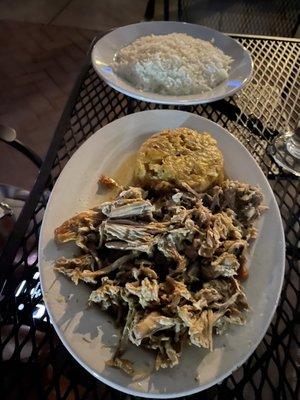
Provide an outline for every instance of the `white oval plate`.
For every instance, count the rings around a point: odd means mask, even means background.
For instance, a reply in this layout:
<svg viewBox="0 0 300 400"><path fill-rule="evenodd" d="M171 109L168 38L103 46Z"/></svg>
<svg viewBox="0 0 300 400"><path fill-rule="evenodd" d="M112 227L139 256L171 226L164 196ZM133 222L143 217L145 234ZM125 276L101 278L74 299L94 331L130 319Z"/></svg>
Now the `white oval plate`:
<svg viewBox="0 0 300 400"><path fill-rule="evenodd" d="M251 76L253 67L250 53L246 50L237 41L222 33L212 29L199 25L180 22L168 21L158 21L156 22L144 22L121 27L111 32L100 39L95 45L92 52L92 59L93 67L102 79L110 86L119 91L136 99L163 104L184 105L188 105L206 103L218 100L231 95L238 91L244 86ZM213 41L214 45L233 58L233 62L230 70L228 79L210 91L202 94L184 95L173 96L147 92L137 89L131 84L114 73L112 65L115 55L121 48L131 43L139 37L151 34L160 35L175 33L185 33L197 38L209 41Z"/></svg>
<svg viewBox="0 0 300 400"><path fill-rule="evenodd" d="M188 395L205 389L221 381L244 362L254 350L264 336L275 310L280 294L284 271L285 245L282 224L277 204L272 191L264 175L255 161L243 145L228 132L215 123L191 113L169 110L153 110L133 114L119 119L105 126L88 139L75 153L69 161L60 175L52 191L44 217L40 235L39 248L39 259L40 277L46 305L53 324L60 338L68 350L80 364L96 377L110 386L133 395L156 398L167 398ZM224 156L226 172L230 178L260 186L269 209L260 220L258 237L253 248L250 262L250 276L245 285L245 291L253 311L249 313L247 325L243 327L232 327L226 336L216 337L213 352L191 346L185 349L180 364L172 369L153 372L154 356L132 345L126 357L135 362L136 369L144 374L134 381L122 372L106 366L105 361L111 358L118 340L117 336L119 332L114 326L110 317L95 306L90 308L86 307L90 290L84 284L76 286L63 276L53 272L53 263L60 256L70 257L75 250L73 245L55 245L53 238L54 229L74 214L100 203L100 198L97 194L97 180L101 173L109 173L111 177L129 154L136 151L145 139L164 128L174 128L181 126L187 127L202 131L208 131L216 138Z"/></svg>

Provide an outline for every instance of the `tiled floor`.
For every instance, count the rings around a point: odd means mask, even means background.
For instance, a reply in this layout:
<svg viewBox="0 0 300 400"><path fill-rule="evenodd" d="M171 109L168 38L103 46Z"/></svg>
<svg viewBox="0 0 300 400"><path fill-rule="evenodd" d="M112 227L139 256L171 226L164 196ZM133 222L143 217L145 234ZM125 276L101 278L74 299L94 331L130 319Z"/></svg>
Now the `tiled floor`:
<svg viewBox="0 0 300 400"><path fill-rule="evenodd" d="M88 27L97 30L104 30L123 25L134 23L142 20L146 2L145 0L135 0L131 1L125 0L88 0L88 2L80 0L73 0L60 14L53 22L54 24L59 25L76 26L82 28L86 28Z"/></svg>
<svg viewBox="0 0 300 400"><path fill-rule="evenodd" d="M11 126L17 130L18 138L23 141L43 157L47 150L56 125L77 75L90 42L95 32L142 20L146 2L145 0L47 0L0 0L0 124ZM0 183L6 183L28 189L32 187L38 171L32 164L15 150L0 142Z"/></svg>
<svg viewBox="0 0 300 400"><path fill-rule="evenodd" d="M43 157L47 150L56 125L79 70L90 41L95 34L93 31L20 22L14 22L0 21L0 123L14 127L17 131L19 139L29 145ZM9 183L20 187L31 188L38 170L26 159L15 150L0 142L0 183Z"/></svg>
<svg viewBox="0 0 300 400"><path fill-rule="evenodd" d="M142 20L145 9L147 0L0 0L0 19L6 19L30 22L59 25L85 28L86 29L105 30L116 26L133 23ZM157 10L162 9L159 3L163 0L158 0Z"/></svg>
<svg viewBox="0 0 300 400"><path fill-rule="evenodd" d="M54 20L59 13L72 1L68 0L0 0L0 18L4 19L22 21L47 24Z"/></svg>

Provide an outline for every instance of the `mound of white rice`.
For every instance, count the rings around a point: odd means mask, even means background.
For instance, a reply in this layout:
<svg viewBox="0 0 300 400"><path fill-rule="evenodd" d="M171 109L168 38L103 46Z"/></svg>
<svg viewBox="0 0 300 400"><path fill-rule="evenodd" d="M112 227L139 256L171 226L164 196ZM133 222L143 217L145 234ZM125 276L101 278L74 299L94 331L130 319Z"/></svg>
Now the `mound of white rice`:
<svg viewBox="0 0 300 400"><path fill-rule="evenodd" d="M115 72L137 88L145 91L173 95L196 94L208 91L215 87L227 78L230 65L233 60L216 47L209 42L199 39L194 38L186 34L178 33L174 33L167 35L151 35L142 37L123 48L116 54L113 66Z"/></svg>

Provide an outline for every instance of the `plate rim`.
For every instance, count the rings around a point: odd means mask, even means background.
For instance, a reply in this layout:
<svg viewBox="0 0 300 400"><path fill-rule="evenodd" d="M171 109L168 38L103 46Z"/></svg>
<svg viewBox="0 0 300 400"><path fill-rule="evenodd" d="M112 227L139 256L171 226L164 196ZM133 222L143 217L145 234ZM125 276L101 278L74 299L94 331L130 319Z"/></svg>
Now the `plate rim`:
<svg viewBox="0 0 300 400"><path fill-rule="evenodd" d="M123 94L124 94L134 99L147 102L168 105L189 105L206 104L223 99L227 97L231 96L241 90L250 81L253 76L254 66L253 60L250 52L240 43L229 35L214 29L207 27L203 25L177 21L142 21L137 23L121 26L107 33L97 40L92 49L91 56L92 66L99 77L109 86ZM114 75L128 86L128 88L110 81L101 71L96 64L96 59L95 55L96 51L96 47L101 40L105 37L120 29L131 27L144 24L153 24L153 23L162 25L173 24L177 24L191 26L206 30L206 31L219 34L232 40L235 44L239 46L247 58L249 63L250 73L244 78L239 87L232 88L227 91L225 95L220 95L202 99L196 98L202 94L184 95L164 95L156 93L140 91L120 77L114 73Z"/></svg>
<svg viewBox="0 0 300 400"><path fill-rule="evenodd" d="M38 267L40 275L40 281L44 302L52 324L59 338L62 342L64 346L79 364L96 378L107 385L127 394L146 398L177 398L198 393L220 383L246 362L256 349L264 337L270 325L278 305L280 298L284 279L286 254L285 237L283 225L279 207L272 189L267 179L257 162L252 155L242 143L232 134L228 130L211 120L194 113L178 110L157 110L151 110L141 111L121 117L105 125L96 131L74 152L64 167L55 183L49 197L41 226L38 245ZM281 273L278 292L268 319L266 318L265 327L255 342L251 344L247 353L234 367L220 376L212 382L206 384L192 389L179 392L169 393L154 393L135 390L128 387L123 386L111 381L97 372L81 359L81 357L71 347L68 340L65 339L62 331L58 325L54 320L51 309L47 297L42 278L43 274L42 270L43 258L42 253L44 249L42 248L43 234L46 218L49 212L50 206L55 189L59 181L63 179L64 170L71 160L74 155L79 152L82 147L86 145L88 141L96 135L100 135L103 128L113 124L121 119L125 119L134 118L136 114L141 114L144 113L162 114L173 113L179 113L188 115L192 115L200 120L205 120L210 122L212 126L216 125L220 129L240 146L242 150L247 152L248 155L256 165L257 171L262 177L266 184L274 202L274 207L280 227L280 231L282 242L282 249L280 262L281 268Z"/></svg>

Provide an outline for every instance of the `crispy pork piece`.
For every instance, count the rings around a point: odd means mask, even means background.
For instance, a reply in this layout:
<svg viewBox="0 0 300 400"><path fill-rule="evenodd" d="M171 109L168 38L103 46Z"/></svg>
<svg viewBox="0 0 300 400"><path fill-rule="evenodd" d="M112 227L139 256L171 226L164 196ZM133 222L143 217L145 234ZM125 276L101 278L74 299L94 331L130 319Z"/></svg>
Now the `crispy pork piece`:
<svg viewBox="0 0 300 400"><path fill-rule="evenodd" d="M133 258L133 254L129 254L122 257L116 260L111 264L103 268L97 270L93 270L92 267L94 263L93 257L89 255L83 256L76 259L68 259L62 258L56 261L55 266L56 271L60 272L68 277L77 285L80 280L87 283L97 284L100 277L108 274L120 268L129 260ZM93 260L89 265L87 260Z"/></svg>
<svg viewBox="0 0 300 400"><path fill-rule="evenodd" d="M146 199L148 194L148 192L143 189L139 187L128 187L121 191L121 192L118 196L119 200L120 198L129 199Z"/></svg>
<svg viewBox="0 0 300 400"><path fill-rule="evenodd" d="M167 231L167 226L163 223L154 222L146 223L135 223L125 220L121 221L109 220L103 223L103 231L106 238L105 246L110 249L129 250L133 250L143 252L150 254L153 252L154 246L159 242L159 235Z"/></svg>
<svg viewBox="0 0 300 400"><path fill-rule="evenodd" d="M204 257L211 258L213 255L222 244L222 241L232 238L238 240L242 239L242 233L240 227L235 225L234 222L233 216L224 212L213 215L209 223L208 227L206 231L204 240L200 243L200 247L198 251L198 254Z"/></svg>
<svg viewBox="0 0 300 400"><path fill-rule="evenodd" d="M205 278L214 279L220 277L229 277L237 275L240 264L234 254L224 252L214 260L201 266L201 273Z"/></svg>
<svg viewBox="0 0 300 400"><path fill-rule="evenodd" d="M102 279L102 285L97 289L91 292L89 299L89 303L98 303L103 310L108 310L112 305L116 306L120 306L122 301L121 294L122 289L120 286L116 285L114 281L109 279L107 276Z"/></svg>
<svg viewBox="0 0 300 400"><path fill-rule="evenodd" d="M237 181L226 180L219 186L212 188L206 199L208 201L209 207L213 212L223 210L230 209L235 213L238 220L244 223L248 223L252 222L256 219L267 209L263 204L263 196L261 191L258 187Z"/></svg>
<svg viewBox="0 0 300 400"><path fill-rule="evenodd" d="M125 288L128 292L128 293L133 295L137 297L139 303L144 309L151 305L154 303L159 303L159 299L158 294L159 287L156 279L150 280L146 277L140 282L138 281L130 283L125 283Z"/></svg>
<svg viewBox="0 0 300 400"><path fill-rule="evenodd" d="M95 263L93 257L90 255L83 255L69 259L62 257L55 262L55 267L56 269L60 268L69 269L73 269L77 268L81 270L86 270L88 269L93 271L94 269L94 265Z"/></svg>
<svg viewBox="0 0 300 400"><path fill-rule="evenodd" d="M176 326L178 330L180 323L178 319L167 317L162 315L157 312L152 312L146 316L138 321L137 323L133 325L129 335L129 338L131 342L139 346L141 344L142 340L160 331L169 329Z"/></svg>
<svg viewBox="0 0 300 400"><path fill-rule="evenodd" d="M116 181L113 179L107 176L102 174L99 179L98 182L99 184L104 186L109 189L118 189L122 190L123 187Z"/></svg>
<svg viewBox="0 0 300 400"><path fill-rule="evenodd" d="M134 370L133 364L130 360L117 357L107 361L106 363L108 366L118 368L122 370L127 374L131 376L133 376L135 371Z"/></svg>
<svg viewBox="0 0 300 400"><path fill-rule="evenodd" d="M153 268L154 267L154 263L141 259L142 260L137 260L137 261L134 268L132 268L132 273L133 277L137 280L146 277L150 279L158 279L158 276L156 272Z"/></svg>
<svg viewBox="0 0 300 400"><path fill-rule="evenodd" d="M59 227L55 229L54 236L56 241L63 243L70 241L76 241L81 234L89 232L96 229L96 228L100 223L103 218L101 213L99 210L91 209L86 211L85 211L78 214L66 221Z"/></svg>
<svg viewBox="0 0 300 400"><path fill-rule="evenodd" d="M156 370L168 368L171 368L179 364L179 360L181 355L181 350L180 352L176 351L168 339L164 341L162 341L162 343L157 354L156 360L155 363L155 368Z"/></svg>
<svg viewBox="0 0 300 400"><path fill-rule="evenodd" d="M154 208L149 200L137 199L130 199L122 198L112 202L108 202L101 205L101 212L109 218L130 218L140 216L148 217L153 218L152 212Z"/></svg>
<svg viewBox="0 0 300 400"><path fill-rule="evenodd" d="M95 259L90 255L82 255L84 256L76 257L71 259L67 259L63 257L57 260L54 267L56 271L61 273L68 277L77 285L80 280L86 283L90 283L97 284L97 278L99 275L98 271L94 271Z"/></svg>
<svg viewBox="0 0 300 400"><path fill-rule="evenodd" d="M211 309L205 310L201 312L192 312L194 311L192 306L185 305L178 308L178 313L179 317L183 322L188 329L189 336L191 343L199 347L203 347L212 350L212 331L214 323L215 323L216 317Z"/></svg>

